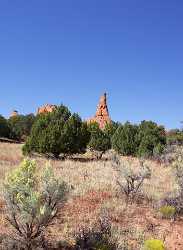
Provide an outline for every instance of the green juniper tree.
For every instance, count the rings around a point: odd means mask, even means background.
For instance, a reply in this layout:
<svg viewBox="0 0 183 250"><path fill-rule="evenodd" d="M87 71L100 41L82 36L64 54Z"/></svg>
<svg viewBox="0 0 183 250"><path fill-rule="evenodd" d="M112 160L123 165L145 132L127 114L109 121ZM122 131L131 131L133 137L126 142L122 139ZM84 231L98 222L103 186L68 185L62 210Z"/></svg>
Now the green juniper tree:
<svg viewBox="0 0 183 250"><path fill-rule="evenodd" d="M34 114L29 114L27 115L19 115L9 118L8 123L10 130L10 138L13 139L20 141L23 140L23 141L30 135L31 129L36 118L35 118Z"/></svg>
<svg viewBox="0 0 183 250"><path fill-rule="evenodd" d="M153 156L154 152L156 154L161 154L166 144L166 135L165 130L163 126L159 126L155 123L151 121L142 121L140 125L139 126L138 132L137 139L139 145L138 152L138 156L143 157L148 157Z"/></svg>
<svg viewBox="0 0 183 250"><path fill-rule="evenodd" d="M4 117L0 115L0 137L4 137L8 138L9 137L10 131L7 121Z"/></svg>
<svg viewBox="0 0 183 250"><path fill-rule="evenodd" d="M110 123L106 123L105 127L103 131L109 138L110 140L110 149L112 146L112 138L117 129L120 125L119 123L112 121Z"/></svg>
<svg viewBox="0 0 183 250"><path fill-rule="evenodd" d="M90 139L88 144L88 148L92 151L96 153L97 158L101 158L103 154L106 150L110 149L110 140L109 136L106 135L99 127L98 123L94 122L88 125L88 129L90 133Z"/></svg>
<svg viewBox="0 0 183 250"><path fill-rule="evenodd" d="M132 155L132 156L136 155L138 145L136 140L136 136L138 132L138 127L137 125L133 125L128 122L125 123L125 124L118 127L112 138L112 148L119 153L123 155Z"/></svg>
<svg viewBox="0 0 183 250"><path fill-rule="evenodd" d="M52 155L57 158L58 158L61 153L65 156L71 154L84 152L86 148L86 145L89 139L89 135L86 124L82 122L81 118L76 114L71 114L67 107L62 105L57 107L53 112L39 115L38 116L32 128L31 133L27 140L25 145L23 148L23 152L25 155L27 154L36 152L42 154L48 155Z"/></svg>

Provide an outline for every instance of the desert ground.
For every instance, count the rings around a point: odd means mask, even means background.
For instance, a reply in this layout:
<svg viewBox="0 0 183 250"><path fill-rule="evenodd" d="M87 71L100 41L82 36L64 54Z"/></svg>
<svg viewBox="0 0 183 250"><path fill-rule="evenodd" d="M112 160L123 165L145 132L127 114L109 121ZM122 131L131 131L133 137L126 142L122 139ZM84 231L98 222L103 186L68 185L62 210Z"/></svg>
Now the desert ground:
<svg viewBox="0 0 183 250"><path fill-rule="evenodd" d="M141 249L144 240L153 238L163 240L167 250L179 250L183 249L183 220L180 216L176 219L162 219L158 212L158 205L160 200L164 198L167 194L177 192L177 187L171 166L166 166L162 164L149 160L145 162L151 170L152 174L150 179L145 181L142 190L140 199L132 203L126 204L124 196L117 183L117 173L110 159L108 161L108 152L103 156L103 160L93 161L87 161L87 155L85 161L76 161L71 159L63 161L59 160L49 160L39 157L35 158L39 170L44 167L47 162L53 167L56 176L67 182L70 187L68 199L64 207L60 209L59 215L48 229L46 235L48 241L58 243L64 240L74 245L74 235L80 228L93 226L99 217L104 215L108 217L112 225L112 234L121 245L127 244L129 249L136 250ZM11 234L12 229L6 220L6 211L3 196L3 182L7 173L18 166L23 158L21 149L22 145L18 144L0 143L0 223L0 235ZM122 162L130 162L135 166L139 163L137 158L120 157Z"/></svg>

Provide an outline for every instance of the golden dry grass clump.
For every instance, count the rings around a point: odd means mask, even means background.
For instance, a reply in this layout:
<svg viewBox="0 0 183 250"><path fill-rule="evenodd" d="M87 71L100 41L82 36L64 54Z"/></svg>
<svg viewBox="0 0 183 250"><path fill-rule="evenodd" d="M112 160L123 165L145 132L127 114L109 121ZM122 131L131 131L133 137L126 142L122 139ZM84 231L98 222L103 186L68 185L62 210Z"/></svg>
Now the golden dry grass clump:
<svg viewBox="0 0 183 250"><path fill-rule="evenodd" d="M98 217L103 213L107 214L111 222L114 236L117 236L119 243L123 244L127 241L133 250L139 249L144 240L150 238L156 238L164 240L167 248L171 250L176 249L183 249L183 222L179 221L164 220L158 217L156 209L154 207L157 202L165 197L169 193L175 193L177 188L171 166L166 167L157 163L150 161L145 161L151 170L151 178L145 181L142 190L144 199L136 203L126 205L125 200L116 181L117 177L117 173L113 167L111 161L86 161L81 162L72 160L60 161L49 160L50 164L53 168L56 176L61 178L67 182L70 186L70 191L69 198L64 208L60 210L59 216L49 228L47 235L48 239L53 241L66 240L70 242L74 242L74 233L80 228L86 226L91 226L96 222ZM11 230L5 220L5 213L2 192L2 184L6 174L18 165L23 158L21 151L22 145L12 144L0 143L0 186L1 190L0 209L0 235ZM139 160L135 158L123 157L120 159L125 162L130 162L135 168ZM44 167L47 160L43 158L36 158L37 163L40 168Z"/></svg>

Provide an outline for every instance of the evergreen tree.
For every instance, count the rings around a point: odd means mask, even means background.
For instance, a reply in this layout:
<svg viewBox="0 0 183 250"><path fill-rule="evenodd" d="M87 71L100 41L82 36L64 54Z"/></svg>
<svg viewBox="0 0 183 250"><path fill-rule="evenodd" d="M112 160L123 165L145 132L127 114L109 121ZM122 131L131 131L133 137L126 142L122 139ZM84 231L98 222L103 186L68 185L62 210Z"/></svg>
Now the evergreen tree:
<svg viewBox="0 0 183 250"><path fill-rule="evenodd" d="M89 135L86 124L83 123L80 117L76 114L71 115L71 113L66 106L60 105L62 106L57 107L53 112L39 115L38 116L33 126L30 137L28 139L23 149L24 155L32 152L36 152L49 155L51 154L55 157L58 158L61 153L65 155L69 154L80 153L86 149L86 145L88 141Z"/></svg>
<svg viewBox="0 0 183 250"><path fill-rule="evenodd" d="M89 124L88 129L90 133L90 139L88 144L88 148L93 151L95 151L99 153L98 158L101 158L103 153L105 153L106 150L110 149L110 140L109 136L106 135L99 127L98 123L94 122Z"/></svg>
<svg viewBox="0 0 183 250"><path fill-rule="evenodd" d="M133 125L128 122L125 123L125 124L118 127L112 138L112 148L119 153L123 155L132 155L134 156L136 154L138 145L136 140L136 136L138 132L138 127L137 125Z"/></svg>
<svg viewBox="0 0 183 250"><path fill-rule="evenodd" d="M159 126L155 123L151 121L142 121L139 127L137 138L138 144L139 144L138 155L142 157L148 157L153 156L153 153L157 151L159 151L159 153L162 153L163 149L166 144L166 135L165 130L163 126Z"/></svg>
<svg viewBox="0 0 183 250"><path fill-rule="evenodd" d="M19 115L9 118L8 122L10 130L10 138L13 139L21 141L21 140L25 140L30 134L31 129L33 124L35 120L35 118L34 114L30 114L26 115Z"/></svg>
<svg viewBox="0 0 183 250"><path fill-rule="evenodd" d="M106 124L104 130L103 130L105 134L109 137L110 141L110 149L112 146L112 137L116 131L117 129L120 125L119 123L112 121L111 122Z"/></svg>
<svg viewBox="0 0 183 250"><path fill-rule="evenodd" d="M0 137L7 137L5 138L9 137L10 130L9 129L7 121L4 117L0 115Z"/></svg>

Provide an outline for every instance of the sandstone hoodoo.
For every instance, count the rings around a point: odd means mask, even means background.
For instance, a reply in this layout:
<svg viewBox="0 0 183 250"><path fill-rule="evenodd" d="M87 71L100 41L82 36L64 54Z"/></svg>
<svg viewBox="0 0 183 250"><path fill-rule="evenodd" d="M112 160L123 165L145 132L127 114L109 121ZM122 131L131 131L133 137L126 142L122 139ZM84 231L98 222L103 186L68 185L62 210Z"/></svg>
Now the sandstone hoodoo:
<svg viewBox="0 0 183 250"><path fill-rule="evenodd" d="M56 106L56 105L47 104L43 106L38 108L37 114L45 113L52 112L55 110Z"/></svg>
<svg viewBox="0 0 183 250"><path fill-rule="evenodd" d="M99 104L98 104L95 116L91 118L86 122L90 123L92 122L96 122L98 123L100 128L103 129L104 129L104 128L106 124L106 123L110 123L111 121L108 110L107 103L107 97L105 92L104 95L101 96L99 102Z"/></svg>
<svg viewBox="0 0 183 250"><path fill-rule="evenodd" d="M13 117L15 117L19 115L18 113L19 112L15 110L13 111L12 112L10 116L10 118Z"/></svg>

